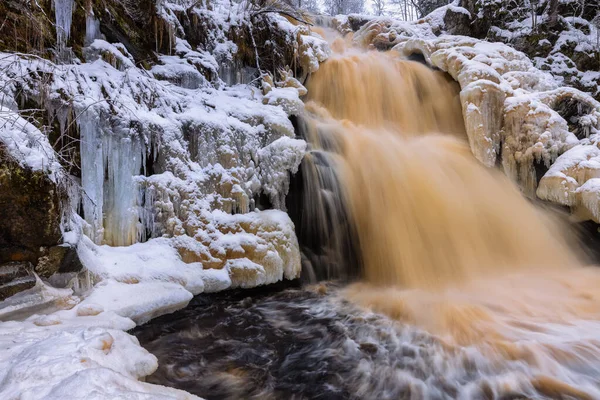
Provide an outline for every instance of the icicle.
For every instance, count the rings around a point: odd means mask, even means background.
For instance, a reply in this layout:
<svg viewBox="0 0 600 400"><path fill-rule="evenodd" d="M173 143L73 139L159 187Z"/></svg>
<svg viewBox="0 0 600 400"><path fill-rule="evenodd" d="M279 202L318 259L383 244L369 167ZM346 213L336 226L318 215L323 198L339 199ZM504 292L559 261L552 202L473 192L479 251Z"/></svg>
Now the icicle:
<svg viewBox="0 0 600 400"><path fill-rule="evenodd" d="M138 196L140 183L136 178L142 169L145 158L144 146L141 139L135 136L122 136L115 133L111 135L105 135L103 139L104 155L104 164L108 173L105 181L104 202L104 241L108 244L115 246L130 245L138 241L139 233L139 228Z"/></svg>
<svg viewBox="0 0 600 400"><path fill-rule="evenodd" d="M54 0L55 17L57 38L57 43L59 54L61 54L65 51L67 42L70 36L74 2L74 0Z"/></svg>
<svg viewBox="0 0 600 400"><path fill-rule="evenodd" d="M138 241L143 242L150 238L159 236L160 234L159 224L155 224L155 209L154 205L156 201L157 188L153 184L149 184L145 179L140 180L138 184L138 213L139 219L137 237Z"/></svg>
<svg viewBox="0 0 600 400"><path fill-rule="evenodd" d="M95 17L92 9L86 17L86 26L85 45L88 46L96 39L101 38L100 27L100 23Z"/></svg>
<svg viewBox="0 0 600 400"><path fill-rule="evenodd" d="M103 198L104 169L103 160L102 134L99 125L99 121L96 114L91 111L87 111L78 116L78 121L81 142L80 146L81 156L81 175L83 194L83 208L85 220L91 227L91 232L85 232L95 243L101 244L103 236L103 220L102 216Z"/></svg>

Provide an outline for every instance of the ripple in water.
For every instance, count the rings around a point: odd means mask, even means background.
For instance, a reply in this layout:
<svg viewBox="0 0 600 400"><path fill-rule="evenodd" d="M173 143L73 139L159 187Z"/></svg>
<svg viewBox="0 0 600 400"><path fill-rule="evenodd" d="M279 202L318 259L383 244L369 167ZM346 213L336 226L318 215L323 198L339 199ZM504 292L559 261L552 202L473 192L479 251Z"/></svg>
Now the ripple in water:
<svg viewBox="0 0 600 400"><path fill-rule="evenodd" d="M134 331L143 346L159 358L159 369L146 381L186 390L207 399L520 399L528 398L585 399L597 398L599 362L573 358L563 370L581 373L580 389L534 369L526 357L507 357L508 353L494 355L478 346L455 346L438 336L356 306L340 297L340 287L332 283L306 288L290 288L279 291L266 289L197 296L186 309L154 320ZM554 343L556 352L570 343L564 341ZM598 343L590 344L589 354L597 354ZM529 357L536 358L533 350Z"/></svg>

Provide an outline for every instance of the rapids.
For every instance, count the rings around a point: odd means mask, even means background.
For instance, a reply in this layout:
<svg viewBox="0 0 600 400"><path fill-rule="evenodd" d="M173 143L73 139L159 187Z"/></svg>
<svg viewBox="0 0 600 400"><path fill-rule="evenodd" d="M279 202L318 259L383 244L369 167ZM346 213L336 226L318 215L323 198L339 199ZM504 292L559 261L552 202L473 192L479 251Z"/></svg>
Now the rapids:
<svg viewBox="0 0 600 400"><path fill-rule="evenodd" d="M255 297L203 297L190 308L137 329L143 344L158 356L162 366L150 381L175 386L209 398L224 398L481 399L551 398L600 399L600 268L587 266L568 227L527 200L502 172L484 167L472 156L466 141L457 84L444 74L417 62L399 59L393 52L381 53L351 48L339 37L331 43L336 52L307 82L306 114L299 123L299 130L311 147L299 172L299 192L288 206L302 246L308 278L356 278L360 281L341 287L325 284Z"/></svg>

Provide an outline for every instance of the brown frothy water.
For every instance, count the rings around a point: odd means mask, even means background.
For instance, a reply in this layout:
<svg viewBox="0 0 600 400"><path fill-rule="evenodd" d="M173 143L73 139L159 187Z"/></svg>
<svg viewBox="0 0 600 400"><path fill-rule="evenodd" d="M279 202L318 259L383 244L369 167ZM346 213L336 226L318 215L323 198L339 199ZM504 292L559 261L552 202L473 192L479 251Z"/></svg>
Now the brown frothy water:
<svg viewBox="0 0 600 400"><path fill-rule="evenodd" d="M351 285L344 293L347 298L404 322L418 326L442 338L449 351L471 345L484 356L500 364L517 360L524 364L516 379L505 381L506 390L494 389L490 399L526 386L549 398L600 398L600 271L595 267L584 267L576 254L567 243L566 228L525 200L514 185L498 171L485 168L472 155L466 142L457 85L444 74L415 62L399 60L393 53L362 52L345 49L338 39L335 45L337 52L309 81L307 138L313 148L329 154L339 178L343 199L357 232L365 283Z"/></svg>

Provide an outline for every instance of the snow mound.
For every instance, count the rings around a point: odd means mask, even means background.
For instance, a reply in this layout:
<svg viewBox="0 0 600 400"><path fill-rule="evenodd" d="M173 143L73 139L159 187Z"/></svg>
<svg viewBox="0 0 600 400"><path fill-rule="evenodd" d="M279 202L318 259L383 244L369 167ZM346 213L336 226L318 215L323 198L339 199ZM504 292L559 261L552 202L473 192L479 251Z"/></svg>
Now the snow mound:
<svg viewBox="0 0 600 400"><path fill-rule="evenodd" d="M136 326L131 320L106 311L97 316L77 316L75 310L60 311L52 315L53 323L39 326L40 317L35 315L22 322L0 322L0 345L3 349L0 355L0 397L4 399L20 398L35 399L182 399L199 399L197 397L179 390L140 382L141 378L154 372L158 366L156 358L140 346L136 338L122 331Z"/></svg>

